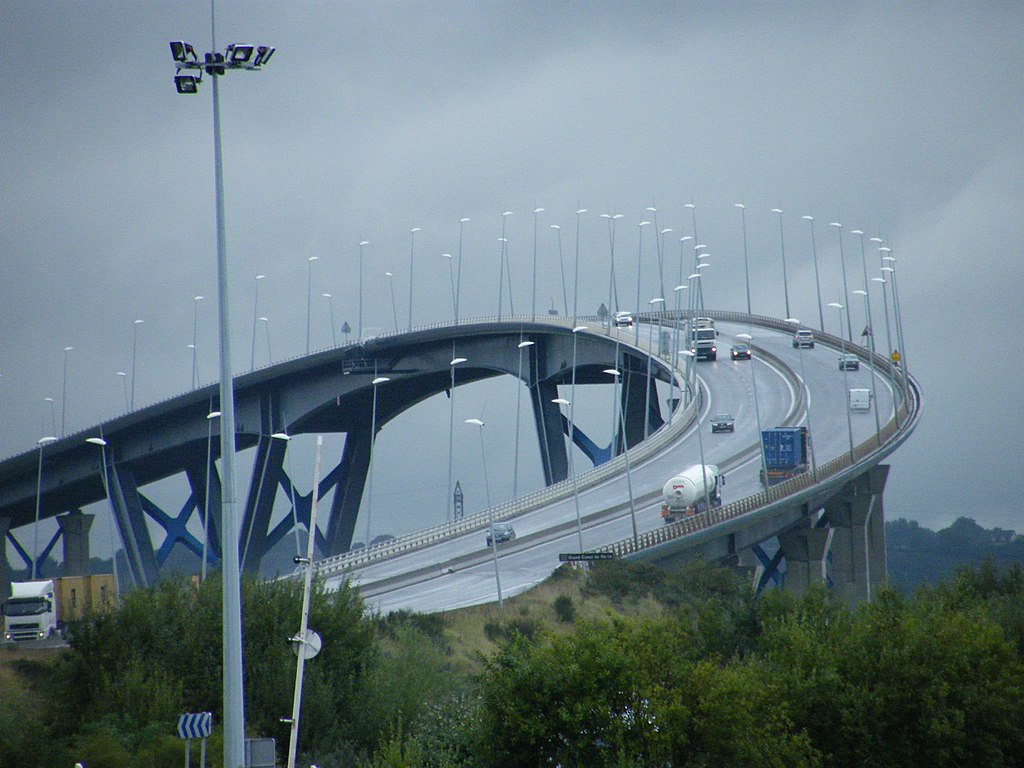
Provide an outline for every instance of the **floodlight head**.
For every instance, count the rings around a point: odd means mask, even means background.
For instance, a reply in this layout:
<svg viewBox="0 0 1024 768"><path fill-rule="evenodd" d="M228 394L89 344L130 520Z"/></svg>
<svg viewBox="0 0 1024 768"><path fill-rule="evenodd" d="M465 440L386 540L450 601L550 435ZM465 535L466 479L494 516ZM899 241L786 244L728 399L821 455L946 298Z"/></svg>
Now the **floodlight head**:
<svg viewBox="0 0 1024 768"><path fill-rule="evenodd" d="M801 216L802 220L814 221L814 217L809 215L805 215Z"/></svg>
<svg viewBox="0 0 1024 768"><path fill-rule="evenodd" d="M91 437L86 439L86 442L96 445L101 446L106 446L108 442L101 437Z"/></svg>
<svg viewBox="0 0 1024 768"><path fill-rule="evenodd" d="M475 418L470 419L466 419L464 423L480 427L486 426L482 420Z"/></svg>
<svg viewBox="0 0 1024 768"><path fill-rule="evenodd" d="M463 357L455 357L450 362L451 367L461 363L467 362L467 359Z"/></svg>
<svg viewBox="0 0 1024 768"><path fill-rule="evenodd" d="M390 377L378 377L373 379L371 383L374 386L390 381Z"/></svg>
<svg viewBox="0 0 1024 768"><path fill-rule="evenodd" d="M275 48L268 46L258 46L255 58L253 59L252 66L259 67L267 63L273 55L276 50Z"/></svg>
<svg viewBox="0 0 1024 768"><path fill-rule="evenodd" d="M527 340L527 341L520 342L517 346L517 348L521 349L529 347L535 345L535 342Z"/></svg>
<svg viewBox="0 0 1024 768"><path fill-rule="evenodd" d="M194 62L198 61L197 55L192 45L181 41L173 41L169 43L172 53L172 57L175 62L186 63L190 61Z"/></svg>
<svg viewBox="0 0 1024 768"><path fill-rule="evenodd" d="M247 64L252 57L255 50L255 46L248 44L234 44L229 46L226 51L225 58L230 62L236 64Z"/></svg>
<svg viewBox="0 0 1024 768"><path fill-rule="evenodd" d="M194 94L198 92L198 86L201 81L201 78L191 75L175 75L174 80L177 93L182 94Z"/></svg>

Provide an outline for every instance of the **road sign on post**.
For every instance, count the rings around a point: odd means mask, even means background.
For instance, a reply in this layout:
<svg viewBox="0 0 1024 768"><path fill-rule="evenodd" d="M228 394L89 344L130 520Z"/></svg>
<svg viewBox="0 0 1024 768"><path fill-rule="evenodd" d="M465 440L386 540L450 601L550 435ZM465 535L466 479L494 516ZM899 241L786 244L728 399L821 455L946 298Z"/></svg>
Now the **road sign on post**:
<svg viewBox="0 0 1024 768"><path fill-rule="evenodd" d="M186 740L186 768L190 766L190 747L192 738L201 738L201 768L205 768L206 746L206 738L210 735L212 727L212 713L208 712L183 714L179 716L177 729L179 737Z"/></svg>

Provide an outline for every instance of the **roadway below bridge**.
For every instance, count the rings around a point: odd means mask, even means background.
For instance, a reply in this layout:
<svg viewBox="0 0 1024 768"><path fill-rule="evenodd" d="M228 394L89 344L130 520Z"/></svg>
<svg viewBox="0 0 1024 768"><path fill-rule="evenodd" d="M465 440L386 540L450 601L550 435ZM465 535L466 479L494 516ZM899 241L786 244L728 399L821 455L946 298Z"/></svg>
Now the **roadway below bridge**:
<svg viewBox="0 0 1024 768"><path fill-rule="evenodd" d="M719 356L717 361L702 361L695 364L703 394L698 412L680 429L678 413L662 431L676 433L656 453L631 465L628 471L582 487L589 473L580 473L578 497L582 530L582 548L576 521L576 500L571 492L552 502L509 517L518 535L514 541L499 545L499 570L502 592L505 597L521 592L546 578L559 565L559 554L598 549L633 536L634 524L639 534L664 526L660 514L662 484L691 463L717 464L727 477L722 496L725 504L760 492L758 427L810 425L815 463L822 465L868 440L893 418L899 397L891 379L863 363L857 371L842 371L838 363L840 350L820 343L813 349L794 349L791 333L719 321ZM497 597L494 563L485 542L486 528L479 528L349 569L342 574L335 569L324 570L329 587L350 577L373 608L386 612L401 609L430 612L495 601ZM846 394L849 388L874 389L874 401L870 412L849 413ZM747 333L753 336L754 356L751 360L730 361L729 347ZM735 418L735 432L711 433L710 415L727 412ZM656 327L644 324L643 335L650 336Z"/></svg>

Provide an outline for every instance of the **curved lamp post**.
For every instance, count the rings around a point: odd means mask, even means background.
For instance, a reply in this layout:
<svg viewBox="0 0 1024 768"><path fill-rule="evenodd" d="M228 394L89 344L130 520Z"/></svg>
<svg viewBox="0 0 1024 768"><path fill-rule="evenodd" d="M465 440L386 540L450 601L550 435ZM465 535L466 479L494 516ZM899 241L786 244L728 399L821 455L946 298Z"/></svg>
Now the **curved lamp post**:
<svg viewBox="0 0 1024 768"><path fill-rule="evenodd" d="M789 300L787 270L784 240L783 215L783 211L779 208L773 208L770 212L778 214L779 218L780 245L782 260L784 286L785 306L786 318L791 316Z"/></svg>
<svg viewBox="0 0 1024 768"><path fill-rule="evenodd" d="M858 295L863 295L867 320L867 339L870 353L868 366L871 384L870 387L871 397L875 402L874 413L876 424L876 435L877 445L880 447L882 443L880 432L880 418L877 398L875 396L876 392L875 381L875 367L874 360L875 352L874 335L871 316L871 312L869 294L867 290L855 289L851 292Z"/></svg>
<svg viewBox="0 0 1024 768"><path fill-rule="evenodd" d="M268 354L268 364L272 364L272 357L269 325L270 327L270 320L266 317L262 316L257 319L261 322L264 323Z"/></svg>
<svg viewBox="0 0 1024 768"><path fill-rule="evenodd" d="M537 216L546 210L544 208L538 207L533 210L533 257L532 268L531 317L534 322L536 319L536 300L537 278Z"/></svg>
<svg viewBox="0 0 1024 768"><path fill-rule="evenodd" d="M494 534L494 525L493 508L491 504L489 489L489 482L487 474L486 455L484 445L483 432L484 422L478 418L465 419L465 423L479 428L481 455L488 512L490 536L499 609L503 609L503 601L498 560L497 538Z"/></svg>
<svg viewBox="0 0 1024 768"><path fill-rule="evenodd" d="M844 389L843 396L844 406L848 428L849 444L849 450L851 462L854 460L854 447L852 427L848 398L849 398L848 373L845 366L843 367L844 379ZM827 305L837 309L840 328L841 346L841 352L845 357L846 349L846 342L842 335L843 304L836 302L831 302Z"/></svg>
<svg viewBox="0 0 1024 768"><path fill-rule="evenodd" d="M448 482L447 489L446 514L446 522L451 522L453 513L452 508L453 491L452 486L453 475L454 409L455 376L456 366L467 361L465 357L454 357L450 362L450 376L451 380L449 392L450 411L449 430ZM453 356L454 354L454 341L453 343Z"/></svg>
<svg viewBox="0 0 1024 768"><path fill-rule="evenodd" d="M411 332L413 325L413 292L414 278L413 274L414 256L415 233L422 230L420 227L414 227L410 229L410 247L409 296L408 319L408 326Z"/></svg>
<svg viewBox="0 0 1024 768"><path fill-rule="evenodd" d="M798 347L798 354L801 370L801 383L806 395L807 409L806 407L807 421L807 429L810 436L809 443L810 450L811 472L812 477L816 482L816 460L814 450L814 434L811 422L811 395L809 387L807 384L804 365L803 348L803 344ZM800 320L796 318L786 317L785 322L792 324L795 330L799 329L801 325Z"/></svg>
<svg viewBox="0 0 1024 768"><path fill-rule="evenodd" d="M308 267L307 271L308 275L307 282L307 307L306 330L306 354L310 354L311 328L311 299L312 271L313 263L320 258L314 255L307 258Z"/></svg>
<svg viewBox="0 0 1024 768"><path fill-rule="evenodd" d="M462 256L464 224L469 222L470 218L462 217L459 222L459 240L458 259L456 279L456 315L455 320L457 326L459 322L461 303L461 278Z"/></svg>
<svg viewBox="0 0 1024 768"><path fill-rule="evenodd" d="M64 354L63 359L62 394L61 425L60 432L61 437L65 436L66 410L67 377L68 359L68 353L75 348L71 346L66 346L63 350Z"/></svg>
<svg viewBox="0 0 1024 768"><path fill-rule="evenodd" d="M625 436L625 427L619 394L621 387L621 373L618 369L604 369L604 373L615 377L615 397L617 417L616 427L623 438L623 454L625 458L628 495L634 545L638 547L638 531L635 504L632 485L628 440ZM613 442L615 442L615 436L613 431Z"/></svg>
<svg viewBox="0 0 1024 768"><path fill-rule="evenodd" d="M251 347L251 355L250 370L255 369L255 355L258 315L258 309L259 289L260 281L267 277L263 274L256 274L255 279L254 297L253 308L252 338Z"/></svg>
<svg viewBox="0 0 1024 768"><path fill-rule="evenodd" d="M373 389L372 411L368 476L368 490L366 520L366 547L370 545L373 485L373 477L376 431L377 399L377 389L380 384L390 381L390 377L376 377L371 382Z"/></svg>
<svg viewBox="0 0 1024 768"><path fill-rule="evenodd" d="M561 227L557 224L552 224L548 226L555 231L557 237L561 278L563 297L563 310L564 316L568 317L569 314L568 309L567 286L564 265L564 260L561 237Z"/></svg>
<svg viewBox="0 0 1024 768"><path fill-rule="evenodd" d="M757 427L757 438L759 449L761 467L762 479L764 487L768 488L768 478L764 450L764 443L762 435L762 428L760 419L758 397L756 382L756 376L754 366L754 360L757 356L752 356L750 370L751 368L751 375ZM743 340L752 345L752 336L747 333L740 333L735 337Z"/></svg>
<svg viewBox="0 0 1024 768"><path fill-rule="evenodd" d="M115 525L115 511L110 497L108 467L106 457L106 451L107 441L101 437L86 438L86 442L100 447L101 457L102 476L105 498L109 507L110 517L110 523L108 527L108 543L111 549L112 569L115 582L116 600L120 601L121 590L117 562L117 551L114 545L113 529Z"/></svg>
<svg viewBox="0 0 1024 768"><path fill-rule="evenodd" d="M192 351L192 389L198 388L197 348L197 319L199 302L203 300L203 295L193 297L193 318L192 341L191 347Z"/></svg>
<svg viewBox="0 0 1024 768"><path fill-rule="evenodd" d="M516 382L516 420L515 437L514 460L513 483L513 500L518 498L517 490L519 455L520 423L520 414L522 383L523 350L535 345L535 342L527 340L528 341L522 341L517 345L518 353L518 376Z"/></svg>
<svg viewBox="0 0 1024 768"><path fill-rule="evenodd" d="M708 480L703 445L701 425L699 417L697 420L697 428L699 451L701 459L703 485L705 498L706 508L710 514L711 507ZM695 353L689 350L680 350L681 353L695 358ZM692 388L693 385L688 378L685 383L688 388ZM696 392L691 389L690 395L692 401L696 396Z"/></svg>
<svg viewBox="0 0 1024 768"><path fill-rule="evenodd" d="M395 296L393 277L393 273L387 270L384 275L388 278L393 312L393 317L395 333L398 333L397 314L397 308Z"/></svg>
<svg viewBox="0 0 1024 768"><path fill-rule="evenodd" d="M206 466L205 498L203 518L203 529L204 533L203 552L201 567L201 581L205 581L207 570L209 535L209 512L210 490L210 479L212 464L212 430L213 420L221 416L221 412L211 410L206 417L208 421L208 432Z"/></svg>
<svg viewBox="0 0 1024 768"><path fill-rule="evenodd" d="M638 243L637 276L636 299L635 303L637 316L634 320L634 341L635 345L639 346L639 328L640 324L639 319L641 286L642 266L642 238L643 228L652 222L644 220L638 224Z"/></svg>
<svg viewBox="0 0 1024 768"><path fill-rule="evenodd" d="M802 220L808 221L810 232L812 256L815 274L817 302L819 317L819 326L823 331L824 327L823 304L821 294L820 280L817 255L816 250L816 243L814 231L814 217L809 215L803 215Z"/></svg>
<svg viewBox="0 0 1024 768"><path fill-rule="evenodd" d="M140 318L133 321L132 359L131 374L131 389L130 406L129 410L134 410L135 386L136 361L137 345L137 336L138 328L144 321Z"/></svg>
<svg viewBox="0 0 1024 768"><path fill-rule="evenodd" d="M846 310L847 330L847 341L852 344L852 327L850 319L849 298L842 233L842 224L838 222L831 222L830 226L837 228L843 283L843 302Z"/></svg>
<svg viewBox="0 0 1024 768"><path fill-rule="evenodd" d="M574 454L574 446L570 445L569 450L570 473L572 478L573 492L578 540L578 548L580 552L584 551L583 543L581 519L578 494L577 479L575 474L573 452ZM573 406L572 402L563 398L555 398L550 401L561 406L569 406L569 415L570 433L574 433Z"/></svg>
<svg viewBox="0 0 1024 768"><path fill-rule="evenodd" d="M38 458L37 481L35 511L35 520L33 532L33 555L31 572L33 581L38 578L38 562L39 558L38 543L38 527L40 518L41 500L41 484L43 460L43 447L59 439L54 436L44 436L37 441L38 449Z"/></svg>
<svg viewBox="0 0 1024 768"><path fill-rule="evenodd" d="M743 247L744 267L746 291L747 311L748 316L752 314L751 305L751 295L749 273L748 246L745 218L745 205L741 203L737 203L733 205L741 211L741 220Z"/></svg>

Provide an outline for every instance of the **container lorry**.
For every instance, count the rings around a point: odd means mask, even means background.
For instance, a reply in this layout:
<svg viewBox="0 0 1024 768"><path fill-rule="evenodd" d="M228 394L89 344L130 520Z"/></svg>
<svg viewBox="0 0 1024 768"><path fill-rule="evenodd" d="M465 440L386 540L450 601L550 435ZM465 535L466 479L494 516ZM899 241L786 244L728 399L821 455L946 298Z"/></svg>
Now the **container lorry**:
<svg viewBox="0 0 1024 768"><path fill-rule="evenodd" d="M688 516L696 515L707 510L709 500L711 509L722 505L720 490L724 483L724 475L720 474L718 466L697 464L689 467L679 474L669 479L663 487L663 501L661 515L667 525Z"/></svg>
<svg viewBox="0 0 1024 768"><path fill-rule="evenodd" d="M112 574L86 576L70 576L51 579L11 582L11 597L1 606L4 619L4 635L6 640L17 641L48 638L61 633L68 623L114 607L116 596L115 583Z"/></svg>
<svg viewBox="0 0 1024 768"><path fill-rule="evenodd" d="M778 427L762 430L762 441L764 465L760 473L761 483L765 488L807 472L808 468L809 435L806 427Z"/></svg>

